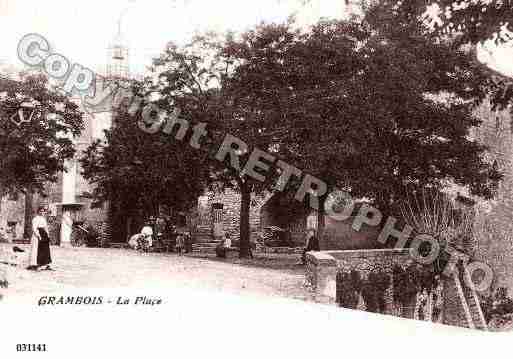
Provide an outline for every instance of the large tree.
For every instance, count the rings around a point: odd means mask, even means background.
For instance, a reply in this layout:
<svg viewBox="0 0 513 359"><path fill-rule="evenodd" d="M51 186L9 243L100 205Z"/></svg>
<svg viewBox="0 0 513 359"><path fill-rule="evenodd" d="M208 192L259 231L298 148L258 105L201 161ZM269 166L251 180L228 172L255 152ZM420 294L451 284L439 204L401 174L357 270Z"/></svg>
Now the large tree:
<svg viewBox="0 0 513 359"><path fill-rule="evenodd" d="M40 74L23 74L19 80L0 78L0 196L10 192L21 192L26 194L26 198L30 200L31 196L34 191L42 192L46 183L55 181L59 172L65 170L65 160L73 158L75 151L72 138L79 135L83 127L83 115L78 106L69 97L58 92L49 83L46 77ZM26 219L30 216L31 203L27 200Z"/></svg>
<svg viewBox="0 0 513 359"><path fill-rule="evenodd" d="M261 26L238 39L227 42L223 52L239 65L225 82L222 92L229 98L224 124L230 132L254 147L269 151L275 156L323 180L329 190L337 187L351 193L355 197L372 199L383 212L390 212L405 195L405 189L416 191L426 187L441 189L447 179L468 187L473 194L490 197L494 181L499 175L480 158L485 148L468 139L468 130L480 123L472 114L473 106L485 97L481 84L486 76L467 53L440 42L433 36L427 36L419 22L387 23L387 8L360 22L323 21L303 33L295 31L288 25ZM321 216L326 195L322 195L318 206Z"/></svg>
<svg viewBox="0 0 513 359"><path fill-rule="evenodd" d="M484 98L481 82L486 76L467 53L426 34L420 21L388 22L390 8L384 8L359 22L324 21L301 32L290 23L278 25L262 25L239 36L228 35L220 40L204 39L183 50L173 48L160 58L159 65L165 67L156 90L167 97L166 104L181 99L180 105L195 104L188 115L191 121L201 118L209 123L209 140L219 144L226 134L241 140L235 164L229 156L216 157L212 152L213 160L224 159L222 170L215 172L217 179L236 186L241 193L241 256L246 256L249 243L249 213L251 193L266 190L283 190L276 181L286 163L320 179L326 184L326 192L337 187L351 193L354 197L370 199L386 212L405 196L405 188L414 191L427 187L441 189L447 179L468 187L472 193L489 198L496 175L489 164L482 161L483 147L468 139L468 130L480 123L472 114L473 106ZM269 153L268 164L272 164L262 181L250 175L243 167L255 148ZM318 186L312 190L321 197L315 208L323 212L324 190ZM295 177L286 188L294 193L301 181ZM176 86L187 86L186 95L177 96Z"/></svg>
<svg viewBox="0 0 513 359"><path fill-rule="evenodd" d="M135 212L149 216L158 214L159 205L164 205L176 211L188 210L203 192L206 184L208 168L203 155L192 148L171 140L162 132L150 134L141 129L143 102L138 111L133 112L122 102L115 110L112 128L106 131L104 140L98 140L89 146L81 159L84 177L96 186L92 194L97 203L110 201L114 217L127 217ZM144 97L148 87L138 82L133 88L134 94ZM118 223L120 227L123 220ZM118 228L120 235L122 230Z"/></svg>

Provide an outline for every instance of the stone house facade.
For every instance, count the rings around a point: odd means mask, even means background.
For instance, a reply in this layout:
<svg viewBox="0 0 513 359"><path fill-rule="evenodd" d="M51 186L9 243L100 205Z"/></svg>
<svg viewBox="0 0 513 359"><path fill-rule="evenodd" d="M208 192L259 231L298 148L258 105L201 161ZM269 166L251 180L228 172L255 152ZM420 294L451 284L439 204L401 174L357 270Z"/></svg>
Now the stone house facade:
<svg viewBox="0 0 513 359"><path fill-rule="evenodd" d="M90 196L94 188L82 177L79 159L83 153L95 140L104 138L103 130L111 128L113 115L112 97L107 99L97 111L93 112L87 111L79 96L73 99L83 112L84 129L78 138L73 139L76 151L74 158L65 163L66 171L59 173L57 181L46 185L42 194L32 194L27 197L21 193L14 196L8 196L0 199L0 228L7 229L9 239L23 240L26 225L26 221L30 222L37 208L42 205L49 207L49 222L52 242L67 245L60 240L69 241L69 236L63 235L61 228L64 223L70 223L62 218L68 218L77 223L87 222L95 227L103 237L102 242L110 241L110 207L108 203L100 207L94 206ZM128 47L123 44L119 33L111 43L108 50L108 61L106 65L105 78L110 79L126 79L129 73L128 60ZM102 84L98 83L95 88L101 88ZM72 229L68 228L68 235Z"/></svg>
<svg viewBox="0 0 513 359"><path fill-rule="evenodd" d="M46 184L43 194L35 193L28 196L22 193L8 196L1 199L0 214L0 226L8 231L10 240L23 240L26 220L30 221L39 206L45 206L49 209L48 218L52 241L56 244L61 242L60 229L63 213L68 213L76 223L87 222L104 233L107 224L108 204L98 208L92 205L92 201L89 197L93 187L81 176L81 170L78 160L86 148L96 139L101 137L104 129L110 125L109 118L102 116L97 116L85 113L84 118L85 127L80 137L75 140L76 152L75 157L65 163L66 171L58 174L57 182Z"/></svg>
<svg viewBox="0 0 513 359"><path fill-rule="evenodd" d="M240 217L240 207L241 195L233 189L226 189L223 191L207 191L204 195L199 197L197 209L192 211L192 219L191 224L197 228L204 229L211 232L213 238L217 239L226 233L233 239L239 239ZM250 210L250 233L252 241L256 239L262 228L261 213L264 197L252 194Z"/></svg>

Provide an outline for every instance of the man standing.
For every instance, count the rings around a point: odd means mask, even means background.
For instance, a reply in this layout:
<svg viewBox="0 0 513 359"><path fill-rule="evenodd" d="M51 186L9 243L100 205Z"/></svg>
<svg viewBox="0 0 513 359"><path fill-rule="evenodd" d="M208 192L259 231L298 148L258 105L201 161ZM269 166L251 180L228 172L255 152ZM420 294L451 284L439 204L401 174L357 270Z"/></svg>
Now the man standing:
<svg viewBox="0 0 513 359"><path fill-rule="evenodd" d="M166 221L160 216L156 218L155 223L155 230L156 238L160 246L161 245L162 245L165 235L166 229Z"/></svg>
<svg viewBox="0 0 513 359"><path fill-rule="evenodd" d="M306 253L310 251L320 251L320 246L319 241L316 235L315 234L315 230L311 229L307 231L306 238L305 248L302 255L302 264L306 264Z"/></svg>

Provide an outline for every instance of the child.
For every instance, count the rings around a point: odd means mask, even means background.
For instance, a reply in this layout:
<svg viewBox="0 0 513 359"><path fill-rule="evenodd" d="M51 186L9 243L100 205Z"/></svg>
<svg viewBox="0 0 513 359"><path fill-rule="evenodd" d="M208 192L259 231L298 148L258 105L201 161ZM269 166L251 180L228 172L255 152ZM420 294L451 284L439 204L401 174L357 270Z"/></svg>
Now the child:
<svg viewBox="0 0 513 359"><path fill-rule="evenodd" d="M179 234L177 237L176 242L176 246L177 254L180 256L184 255L183 254L183 253L185 242L184 234Z"/></svg>

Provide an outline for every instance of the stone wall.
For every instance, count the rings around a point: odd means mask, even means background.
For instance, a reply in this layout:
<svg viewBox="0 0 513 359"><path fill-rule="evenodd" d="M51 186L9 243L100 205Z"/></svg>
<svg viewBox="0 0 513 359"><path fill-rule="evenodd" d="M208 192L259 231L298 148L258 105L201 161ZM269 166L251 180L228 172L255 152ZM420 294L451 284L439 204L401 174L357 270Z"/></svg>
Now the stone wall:
<svg viewBox="0 0 513 359"><path fill-rule="evenodd" d="M307 225L307 216L305 215L295 217L291 220L288 220L285 224L282 219L277 217L269 206L264 205L260 211L260 224L262 228L272 226L276 226L281 228L288 232L290 242L297 246L304 246L305 242L305 236Z"/></svg>
<svg viewBox="0 0 513 359"><path fill-rule="evenodd" d="M510 294L513 294L513 189L513 130L511 116L508 111L493 111L489 103L485 103L477 109L475 114L483 121L480 127L473 129L472 137L489 148L486 158L491 162L495 161L498 169L503 172L504 178L498 185L495 199L487 201L477 198L477 214L476 227L478 231L478 237L476 255L477 259L484 261L492 267L496 278L495 287L502 286L510 287Z"/></svg>
<svg viewBox="0 0 513 359"><path fill-rule="evenodd" d="M9 229L10 231L7 235L9 240L17 239L22 238L23 234L24 224L24 207L25 195L20 194L16 197L12 197L6 196L0 199L0 228L6 231ZM16 222L15 228L9 228L7 224ZM14 230L14 233L11 231Z"/></svg>
<svg viewBox="0 0 513 359"><path fill-rule="evenodd" d="M306 280L315 293L316 298L333 303L353 303L344 307L422 320L476 329L487 329L479 301L475 292L466 286L463 276L466 271L462 267L451 276L443 277L433 281L438 284L429 291L418 288L422 278L434 278L431 267L416 264L407 249L377 249L373 250L325 251L307 253ZM371 307L368 299L374 299L374 305L379 301L379 306ZM410 277L406 283L400 272ZM408 292L411 295L401 295Z"/></svg>
<svg viewBox="0 0 513 359"><path fill-rule="evenodd" d="M321 250L333 251L334 250L352 250L375 249L383 248L383 245L377 241L379 234L380 228L368 226L363 226L359 231L355 231L352 227L354 220L354 216L344 221L337 221L325 215L325 227L323 236L320 239L320 244Z"/></svg>
<svg viewBox="0 0 513 359"><path fill-rule="evenodd" d="M40 205L44 205L49 207L49 216L48 220L49 224L52 243L59 244L59 234L61 213L61 209L60 205L63 201L63 174L62 172L57 175L57 182L46 184L44 188L44 195L34 194L32 202L32 215L28 220L30 221L35 212ZM81 211L80 218L98 228L104 228L107 221L107 206L100 208L92 208L91 204L92 202L88 195L92 192L93 188L80 174L81 170L77 165L77 172L75 177L75 202L83 204ZM19 192L16 198L8 196L0 199L0 227L6 229L9 222L16 222L16 239L22 239L23 235L25 220L25 195ZM91 129L92 123L95 119L89 116L85 116L85 128L79 140L76 144L77 153L75 159L75 161L93 140Z"/></svg>
<svg viewBox="0 0 513 359"><path fill-rule="evenodd" d="M241 194L232 189L225 189L222 193L207 192L208 202L204 205L208 211L211 211L212 205L218 203L223 205L222 213L223 223L223 230L230 235L231 239L239 239L240 229L240 206ZM252 193L251 199L250 214L250 228L251 238L254 242L256 240L261 229L260 220L260 210L263 203L262 198Z"/></svg>
<svg viewBox="0 0 513 359"><path fill-rule="evenodd" d="M366 278L371 271L380 270L386 273L392 273L392 269L395 265L399 265L404 268L413 263L408 249L399 250L395 249L373 249L369 250L326 251L307 253L306 280L313 289L316 294L330 298L335 302L336 292L336 276L338 271L347 272L354 270L359 272L362 278ZM390 301L390 297L386 300Z"/></svg>
<svg viewBox="0 0 513 359"><path fill-rule="evenodd" d="M394 287L402 288L396 275L395 269L400 268L405 273L429 273L429 268L415 265L408 249L372 249L367 250L330 251L312 252L307 254L307 270L306 275L307 281L315 292L316 298L340 305L350 309L355 309L396 316L412 319L427 320L442 322L443 318L443 305L441 300L443 288L442 284L438 285L431 293L416 290L417 283L411 283L407 292L414 294L398 297ZM396 297L402 298L398 303Z"/></svg>

